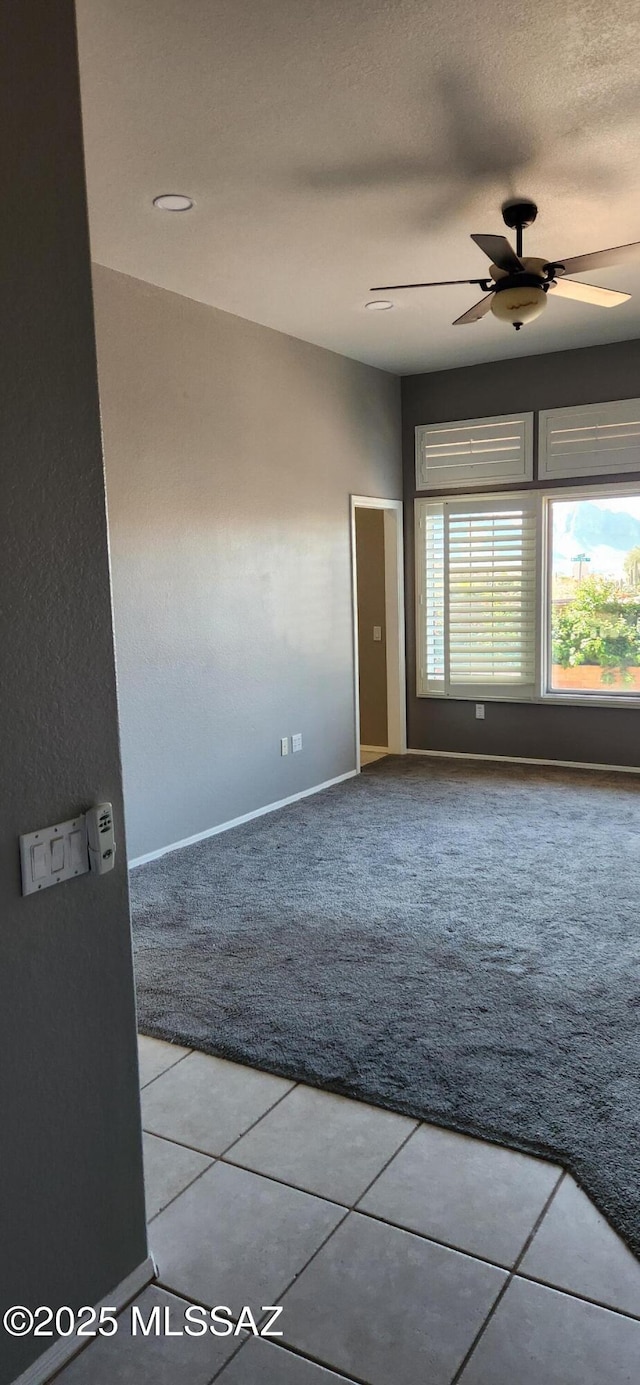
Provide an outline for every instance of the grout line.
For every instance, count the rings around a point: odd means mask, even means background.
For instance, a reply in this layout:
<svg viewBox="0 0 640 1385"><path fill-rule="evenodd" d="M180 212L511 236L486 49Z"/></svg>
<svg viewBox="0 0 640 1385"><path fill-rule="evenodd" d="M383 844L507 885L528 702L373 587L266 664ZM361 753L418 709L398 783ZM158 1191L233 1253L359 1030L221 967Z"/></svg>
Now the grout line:
<svg viewBox="0 0 640 1385"><path fill-rule="evenodd" d="M344 1379L352 1385L370 1385L370 1382L327 1364L280 1339L261 1338L263 1340L296 1358L308 1361L321 1367L338 1379ZM201 1307L208 1313L212 1311L211 1306L201 1299L196 1298L183 1290L172 1287L157 1280L155 1285L165 1292L186 1303ZM213 1381L218 1380L224 1371L242 1348L248 1345L254 1334L242 1328L243 1336L239 1336L237 1348L219 1367L207 1385L213 1385ZM237 1326L237 1318L232 1317L228 1320ZM282 1298L284 1294L280 1293L277 1298Z"/></svg>
<svg viewBox="0 0 640 1385"><path fill-rule="evenodd" d="M359 1204L382 1175L420 1128L421 1122L416 1119L413 1129L409 1131L405 1138L393 1153L382 1166L360 1194L356 1201L352 1206L352 1210L358 1210Z"/></svg>
<svg viewBox="0 0 640 1385"><path fill-rule="evenodd" d="M230 1150L247 1134L278 1106L299 1083L293 1083L290 1087L264 1112L233 1141L226 1147L222 1154L212 1154L195 1146L186 1144L183 1142L164 1135L160 1135L153 1131L145 1129L144 1133L162 1140L168 1144L173 1144L201 1155L209 1159L208 1165L167 1202L146 1224L149 1225L188 1189L194 1185L213 1164L222 1160L224 1155ZM233 1161L224 1159L232 1167L245 1168ZM296 1186L283 1183L282 1186ZM274 1179L270 1181L281 1182L283 1181ZM255 1170L244 1170L251 1172L255 1173ZM321 1199L329 1202L331 1199Z"/></svg>
<svg viewBox="0 0 640 1385"><path fill-rule="evenodd" d="M320 1244L309 1258L302 1266L279 1294L280 1303L285 1299L287 1294L298 1280L299 1280L319 1254L327 1245L339 1229L346 1221L351 1214L351 1210L345 1207L344 1214ZM369 1385L365 1381L363 1385Z"/></svg>
<svg viewBox="0 0 640 1385"><path fill-rule="evenodd" d="M395 1222L381 1214L370 1211L359 1206L362 1200L417 1131L414 1130L407 1135L400 1146L389 1158L354 1203L344 1203L336 1199L282 1179L239 1163L225 1156L219 1161L241 1169L280 1186L287 1187L336 1206L344 1207L346 1211L390 1227L427 1242L434 1244L492 1267L513 1274L513 1269L508 1265L500 1264L488 1257L457 1244L426 1233L408 1225ZM517 1258L517 1264L521 1260L524 1250ZM555 1195L556 1185L551 1195Z"/></svg>
<svg viewBox="0 0 640 1385"><path fill-rule="evenodd" d="M346 1212L353 1210L351 1205L336 1198L332 1198L295 1183L289 1182L272 1174L266 1173L232 1159L226 1155L220 1157L220 1162L232 1167L249 1173L256 1177L273 1183L278 1186L301 1192L305 1195L338 1207L344 1208Z"/></svg>
<svg viewBox="0 0 640 1385"><path fill-rule="evenodd" d="M157 1138L207 1157L211 1160L217 1160L221 1159L251 1130L288 1096L293 1087L300 1084L293 1083L291 1087L284 1093L265 1111L225 1148L222 1153L214 1153L199 1146L191 1144L172 1135L166 1135L143 1125L143 1133L149 1134Z"/></svg>
<svg viewBox="0 0 640 1385"><path fill-rule="evenodd" d="M377 1180L416 1132L420 1123L416 1121L414 1127L392 1153L372 1179L358 1195L354 1203L348 1203L310 1189L299 1184L288 1181L230 1158L227 1151L221 1158L224 1162L260 1177L276 1183L281 1186L288 1187L332 1204L343 1207L350 1211L357 1211L359 1201L363 1198ZM233 1145L228 1148L233 1150Z"/></svg>
<svg viewBox="0 0 640 1385"><path fill-rule="evenodd" d="M536 1234L542 1222L546 1216L555 1198L566 1175L564 1170L562 1170L550 1194L524 1243L519 1255L517 1256L511 1271L512 1277L518 1272L518 1269Z"/></svg>
<svg viewBox="0 0 640 1385"><path fill-rule="evenodd" d="M212 1307L203 1300L194 1297L187 1292L168 1285L158 1277L154 1282L157 1287L188 1305L202 1307L207 1313L211 1313ZM236 1348L208 1380L207 1385L213 1385L213 1382L219 1378L222 1372L231 1362L245 1344L246 1338L238 1336ZM226 1320L232 1322L235 1327L238 1319L232 1317Z"/></svg>
<svg viewBox="0 0 640 1385"><path fill-rule="evenodd" d="M325 1361L305 1352L301 1349L281 1340L277 1342L271 1341L270 1345L274 1345L295 1359L301 1360L315 1365L322 1369L332 1379L339 1381L345 1381L352 1385L371 1385L371 1381L359 1376L355 1376L341 1367L330 1365Z"/></svg>
<svg viewBox="0 0 640 1385"><path fill-rule="evenodd" d="M195 1184L217 1161L216 1156L209 1156L210 1162L198 1173L164 1205L151 1217L147 1219L147 1228L164 1212L185 1192ZM163 1137L154 1137L158 1139Z"/></svg>
<svg viewBox="0 0 640 1385"><path fill-rule="evenodd" d="M222 1151L221 1158L225 1158L228 1152L231 1150L264 1119L274 1111L290 1094L300 1083L294 1080L290 1080L291 1084L285 1092L281 1094L273 1104L254 1121Z"/></svg>
<svg viewBox="0 0 640 1385"><path fill-rule="evenodd" d="M148 1127L143 1126L143 1133L152 1135L156 1138L164 1140L167 1144L172 1144L199 1154L212 1160L216 1160L220 1158L220 1154L214 1154L198 1146L189 1144L172 1136L164 1135Z"/></svg>
<svg viewBox="0 0 640 1385"><path fill-rule="evenodd" d="M140 1094L145 1091L152 1085L167 1073L172 1070L192 1054L195 1051L190 1049L185 1053L181 1054L173 1063L169 1064L167 1068L158 1073L147 1082L140 1085Z"/></svg>
<svg viewBox="0 0 640 1385"><path fill-rule="evenodd" d="M214 1163L222 1163L249 1173L256 1177L294 1191L298 1191L309 1197L343 1209L346 1214L354 1214L400 1231L500 1270L510 1272L510 1267L498 1264L490 1258L469 1250L462 1246L439 1238L403 1224L392 1221L388 1218L360 1207L359 1202L405 1146L415 1132L411 1132L384 1165L354 1204L346 1203L292 1183L237 1162L227 1157L207 1155L211 1162L180 1192L176 1194L166 1206L170 1206L179 1196L196 1182ZM175 1144L190 1151L202 1154L201 1150L163 1136L154 1136L170 1144ZM163 1207L150 1221L154 1220L167 1208Z"/></svg>
<svg viewBox="0 0 640 1385"><path fill-rule="evenodd" d="M239 1338L237 1347L214 1374L206 1385L211 1385L221 1377L222 1373L231 1362L235 1360L240 1351L245 1345L245 1341Z"/></svg>
<svg viewBox="0 0 640 1385"><path fill-rule="evenodd" d="M504 1272L511 1273L510 1267L498 1263L494 1260L456 1244L396 1222L391 1221L387 1218L360 1208L356 1206L353 1210L355 1214L402 1232L460 1255Z"/></svg>
<svg viewBox="0 0 640 1385"><path fill-rule="evenodd" d="M238 1163L224 1156L208 1154L198 1148L164 1136L159 1136L153 1131L145 1130L143 1133L152 1135L156 1138L164 1140L167 1144L174 1144L179 1147L202 1155L210 1160L206 1168L200 1171L192 1181L198 1181L214 1163L222 1163L226 1166L250 1173L255 1177L294 1191L298 1191L307 1196L326 1203L331 1206L336 1206L342 1208L347 1212L354 1210L350 1204L344 1203L278 1178ZM178 1193L170 1202L174 1201L182 1194ZM190 1182L183 1191L190 1187ZM157 1213L152 1220L161 1214Z"/></svg>
<svg viewBox="0 0 640 1385"><path fill-rule="evenodd" d="M528 1283L540 1286L569 1298L575 1299L586 1304L625 1318L635 1322L640 1322L640 1312L636 1313L620 1308L615 1307L598 1299L590 1298L583 1294L529 1274L518 1272L514 1277Z"/></svg>
<svg viewBox="0 0 640 1385"><path fill-rule="evenodd" d="M494 1259L480 1254L463 1246L427 1233L405 1224L395 1222L380 1213L373 1212L360 1206L362 1200L417 1131L410 1132L359 1196L355 1203L342 1202L337 1199L256 1169L232 1159L225 1155L213 1155L196 1147L166 1136L158 1135L154 1131L144 1131L168 1144L173 1144L201 1155L209 1159L208 1165L202 1170L162 1208L147 1222L148 1226L197 1181L215 1164L219 1162L246 1172L282 1187L297 1191L333 1206L341 1207L348 1213L353 1213L441 1247L507 1273L513 1276L516 1272L512 1266L497 1263ZM543 1280L534 1280L533 1276L519 1275L550 1288L559 1287ZM529 1243L530 1237L515 1261L514 1265L520 1263ZM558 1290L575 1297L582 1297L569 1291L561 1288ZM595 1302L596 1306L609 1307L586 1298L584 1302ZM555 1196L560 1179L552 1191L551 1197ZM542 1216L546 1210L548 1204L544 1205ZM533 1229L537 1230L538 1221Z"/></svg>
<svg viewBox="0 0 640 1385"><path fill-rule="evenodd" d="M370 1382L354 1376L336 1367L330 1366L325 1362L279 1339L264 1338L269 1344L277 1347L291 1355L311 1362L322 1367L339 1378L343 1378L349 1381L351 1385L370 1385ZM209 1314L212 1310L211 1305L183 1290L166 1284L159 1279L155 1281L157 1287L188 1304L201 1307ZM217 1380L225 1369L238 1354L236 1350L221 1366L211 1380ZM250 1341L253 1334L245 1329L241 1329L245 1335L238 1338L238 1351ZM291 1284L286 1289L277 1294L277 1298L281 1301ZM238 1319L232 1315L228 1320L237 1326ZM333 1230L322 1244L326 1244L327 1240L333 1235ZM258 1324L263 1321L263 1317L257 1319ZM295 1278L299 1277L300 1272Z"/></svg>
<svg viewBox="0 0 640 1385"><path fill-rule="evenodd" d="M235 1360L241 1350L247 1343L245 1339L239 1337L237 1340L237 1348L231 1354L215 1372L213 1376L207 1385L214 1385L214 1382L219 1380L223 1373L231 1362Z"/></svg>
<svg viewBox="0 0 640 1385"><path fill-rule="evenodd" d="M449 1385L458 1385L466 1368L513 1280L520 1264L549 1209L564 1179L565 1175L564 1169L560 1174L538 1217L525 1241L492 1306L480 1327Z"/></svg>
<svg viewBox="0 0 640 1385"><path fill-rule="evenodd" d="M160 1272L155 1282L158 1287L178 1298L182 1300L188 1305L194 1305L202 1308L207 1312L212 1312L212 1306L203 1299L197 1297L184 1290L168 1283L163 1280ZM237 1320L232 1316L226 1321L230 1321L236 1326Z"/></svg>
<svg viewBox="0 0 640 1385"><path fill-rule="evenodd" d="M219 1158L220 1156L186 1143L171 1136L164 1135L143 1126L143 1133L149 1135L170 1145L174 1145L182 1149L187 1149L191 1151L213 1160Z"/></svg>

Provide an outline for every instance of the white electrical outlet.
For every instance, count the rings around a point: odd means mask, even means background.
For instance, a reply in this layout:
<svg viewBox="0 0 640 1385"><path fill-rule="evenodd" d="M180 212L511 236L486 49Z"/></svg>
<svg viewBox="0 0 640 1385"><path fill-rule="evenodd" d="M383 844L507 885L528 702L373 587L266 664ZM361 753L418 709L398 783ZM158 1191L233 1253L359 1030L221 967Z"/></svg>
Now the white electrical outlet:
<svg viewBox="0 0 640 1385"><path fill-rule="evenodd" d="M281 756L287 756L289 752L289 741L288 737L282 737L280 741L280 746Z"/></svg>
<svg viewBox="0 0 640 1385"><path fill-rule="evenodd" d="M302 751L303 743L302 733L297 733L292 735L291 739L292 743L292 752L295 753Z"/></svg>
<svg viewBox="0 0 640 1385"><path fill-rule="evenodd" d="M382 638L382 627L379 625L373 625L373 638L374 642L381 642Z"/></svg>
<svg viewBox="0 0 640 1385"><path fill-rule="evenodd" d="M485 719L485 708L484 704L479 704L477 703L475 707L475 713L476 719Z"/></svg>

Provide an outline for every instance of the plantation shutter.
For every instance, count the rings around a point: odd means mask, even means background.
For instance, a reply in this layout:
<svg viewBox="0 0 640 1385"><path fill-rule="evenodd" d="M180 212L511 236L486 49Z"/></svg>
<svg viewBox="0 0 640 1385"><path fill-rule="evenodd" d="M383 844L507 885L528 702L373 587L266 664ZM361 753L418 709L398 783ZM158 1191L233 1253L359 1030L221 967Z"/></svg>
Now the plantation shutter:
<svg viewBox="0 0 640 1385"><path fill-rule="evenodd" d="M416 452L416 489L449 490L457 487L530 480L533 476L533 415L528 413L420 426L415 430Z"/></svg>
<svg viewBox="0 0 640 1385"><path fill-rule="evenodd" d="M445 692L444 547L444 503L416 502L416 546L418 582L417 604L418 622L417 660L420 690L438 695Z"/></svg>
<svg viewBox="0 0 640 1385"><path fill-rule="evenodd" d="M530 495L465 501L417 502L421 563L418 573L418 689L423 695L509 697L527 698L534 695L536 670L536 586L537 506L535 497Z"/></svg>
<svg viewBox="0 0 640 1385"><path fill-rule="evenodd" d="M604 475L625 472L640 472L640 399L635 399L573 408L555 409L541 412L539 434L539 479L546 479Z"/></svg>

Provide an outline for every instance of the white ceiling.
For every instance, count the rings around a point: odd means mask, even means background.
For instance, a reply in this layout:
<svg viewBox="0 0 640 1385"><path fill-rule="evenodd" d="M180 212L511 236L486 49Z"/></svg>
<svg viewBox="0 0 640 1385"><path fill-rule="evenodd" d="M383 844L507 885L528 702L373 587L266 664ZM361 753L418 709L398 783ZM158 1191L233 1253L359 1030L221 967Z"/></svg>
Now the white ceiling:
<svg viewBox="0 0 640 1385"><path fill-rule="evenodd" d="M640 336L640 263L583 276L593 282L634 292L632 302L609 311L555 299L542 316L517 334L490 316L471 326L453 329L450 322L481 296L472 286L396 293L391 313L364 311L371 284L483 276L489 264L468 237L470 232L501 232L500 202L515 191L536 198L541 214L524 244L528 253L557 258L640 239L640 8L635 0L541 0L530 8L504 0L77 0L92 245L97 262L296 336L403 374ZM189 214L160 213L151 206L155 194L188 192L197 204Z"/></svg>

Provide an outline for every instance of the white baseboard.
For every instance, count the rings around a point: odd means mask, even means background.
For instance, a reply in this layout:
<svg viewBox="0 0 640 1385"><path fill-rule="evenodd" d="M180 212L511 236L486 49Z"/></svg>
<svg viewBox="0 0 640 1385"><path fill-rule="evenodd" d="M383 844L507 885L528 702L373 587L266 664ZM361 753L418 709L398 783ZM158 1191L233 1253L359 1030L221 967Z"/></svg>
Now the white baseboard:
<svg viewBox="0 0 640 1385"><path fill-rule="evenodd" d="M411 748L406 752L410 755L508 763L595 770L600 771L640 774L640 767L600 763L554 759L548 759L500 755L480 754L467 752L415 749Z"/></svg>
<svg viewBox="0 0 640 1385"><path fill-rule="evenodd" d="M386 754L390 753L388 746L380 746L366 745L362 744L360 747L360 752Z"/></svg>
<svg viewBox="0 0 640 1385"><path fill-rule="evenodd" d="M47 1381L90 1343L92 1339L72 1337L58 1340L32 1363L29 1367L14 1380L13 1385L46 1385ZM102 1307L111 1307L118 1313L130 1302L140 1294L157 1275L153 1260L150 1256L141 1264L99 1303L95 1307L98 1315Z"/></svg>
<svg viewBox="0 0 640 1385"><path fill-rule="evenodd" d="M358 772L354 769L329 780L293 794L281 800L273 802L184 839L174 842L156 850L129 861L129 870L157 859L171 852L192 845L241 825L259 817L276 811L307 797L313 795L356 776Z"/></svg>

